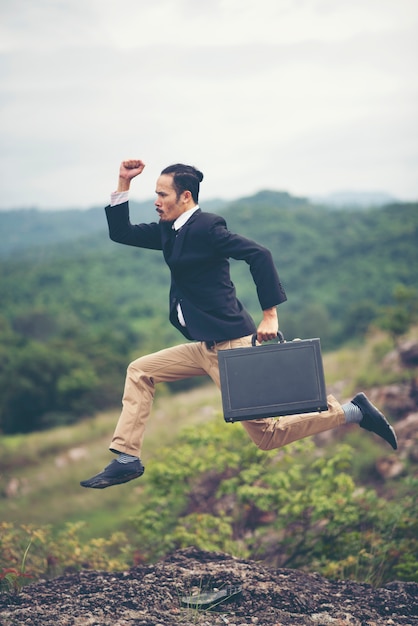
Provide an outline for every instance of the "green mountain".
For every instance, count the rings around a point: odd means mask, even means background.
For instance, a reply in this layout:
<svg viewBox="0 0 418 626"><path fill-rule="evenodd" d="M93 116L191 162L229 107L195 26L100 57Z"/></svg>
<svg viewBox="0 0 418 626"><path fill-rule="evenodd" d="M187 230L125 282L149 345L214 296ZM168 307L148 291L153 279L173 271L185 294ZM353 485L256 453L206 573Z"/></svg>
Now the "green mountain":
<svg viewBox="0 0 418 626"><path fill-rule="evenodd" d="M6 211L0 212L0 229L3 234L0 252L0 258L16 257L17 254L28 255L26 251L56 244L63 244L83 237L87 237L107 229L103 219L103 207L86 210L41 211L37 209L30 209ZM145 220L146 210L145 204L134 204L138 214L143 214Z"/></svg>
<svg viewBox="0 0 418 626"><path fill-rule="evenodd" d="M70 210L43 211L36 209L28 209L4 211L0 211L0 231L3 235L0 250L0 258L7 258L18 254L27 256L27 250L43 248L56 244L65 244L81 238L85 238L100 233L104 233L108 230L104 217L103 207L93 207L87 210L69 209ZM142 202L130 201L131 213L137 223L155 221L156 216L152 200ZM217 209L225 204L222 200L210 200L208 211Z"/></svg>
<svg viewBox="0 0 418 626"><path fill-rule="evenodd" d="M181 336L167 321L169 274L160 253L118 245L109 240L103 208L86 211L44 212L34 210L0 213L0 227L3 235L0 262L0 429L6 432L23 431L71 421L79 416L119 402L125 369L131 357L181 341ZM416 312L414 298L418 291L418 204L396 204L361 210L334 210L282 192L263 191L253 196L228 203L217 201L204 209L218 212L226 218L229 228L261 243L271 250L289 300L279 307L280 326L286 337L320 337L324 349L336 347L349 340L361 338L371 323L395 310L399 332ZM232 276L240 298L258 322L260 313L253 283L246 264L232 262ZM155 219L152 203L132 204L131 218L133 222ZM399 309L399 292L403 300Z"/></svg>

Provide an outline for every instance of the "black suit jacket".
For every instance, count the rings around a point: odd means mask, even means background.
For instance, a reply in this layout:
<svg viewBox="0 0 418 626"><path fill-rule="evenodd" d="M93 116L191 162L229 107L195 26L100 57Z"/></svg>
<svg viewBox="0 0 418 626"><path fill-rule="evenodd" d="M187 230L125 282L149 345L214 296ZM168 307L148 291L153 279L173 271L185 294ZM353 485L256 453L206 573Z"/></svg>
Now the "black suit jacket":
<svg viewBox="0 0 418 626"><path fill-rule="evenodd" d="M133 246L163 251L165 260L171 271L170 306L170 321L186 338L201 341L219 341L233 339L255 333L256 329L254 322L237 298L235 288L230 277L228 258L243 260L248 263L256 288L262 310L278 305L287 299L274 265L270 251L251 240L230 232L224 219L217 215L197 210L177 233L172 228L172 223L165 222L131 225L129 217L129 206L127 202L113 207L107 206L105 210L108 222L110 238L114 241ZM179 301L186 323L186 328L180 324L177 315L177 305Z"/></svg>

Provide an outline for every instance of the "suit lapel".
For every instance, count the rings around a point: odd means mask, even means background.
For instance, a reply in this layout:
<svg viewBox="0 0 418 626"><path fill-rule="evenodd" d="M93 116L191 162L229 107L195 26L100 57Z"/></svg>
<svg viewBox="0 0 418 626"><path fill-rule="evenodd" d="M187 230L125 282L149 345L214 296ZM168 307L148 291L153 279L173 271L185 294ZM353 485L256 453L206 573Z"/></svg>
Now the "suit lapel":
<svg viewBox="0 0 418 626"><path fill-rule="evenodd" d="M201 212L199 208L197 211L195 211L185 224L175 234L175 238L173 244L172 253L170 259L171 262L175 262L181 255L183 247L189 233L190 228Z"/></svg>
<svg viewBox="0 0 418 626"><path fill-rule="evenodd" d="M162 248L165 259L167 263L171 257L176 237L176 233L172 228L172 223L160 223L161 229L161 238Z"/></svg>

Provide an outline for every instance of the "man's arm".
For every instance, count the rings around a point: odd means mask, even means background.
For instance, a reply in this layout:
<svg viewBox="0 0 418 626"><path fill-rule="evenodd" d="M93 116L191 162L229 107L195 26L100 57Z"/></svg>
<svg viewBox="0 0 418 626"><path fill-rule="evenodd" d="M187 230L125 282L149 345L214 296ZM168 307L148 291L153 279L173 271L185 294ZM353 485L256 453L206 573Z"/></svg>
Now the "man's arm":
<svg viewBox="0 0 418 626"><path fill-rule="evenodd" d="M127 192L129 191L131 180L142 173L145 166L144 162L140 160L126 160L121 163L119 171L118 186L116 192L111 196L116 196L116 200L106 207L105 210L109 228L109 234L112 241L132 246L158 250L162 250L160 227L157 223L132 225L130 221L129 213L128 196ZM118 194L122 197L127 196L122 200L117 198Z"/></svg>
<svg viewBox="0 0 418 626"><path fill-rule="evenodd" d="M224 219L219 217L210 231L211 242L215 249L226 256L239 260L245 260L249 265L257 290L258 297L263 313L263 319L257 328L257 340L261 342L276 338L279 326L276 306L287 299L274 264L271 252L259 244L242 236L231 233L227 228Z"/></svg>
<svg viewBox="0 0 418 626"><path fill-rule="evenodd" d="M272 307L263 311L263 319L259 325L257 329L257 341L261 343L263 341L267 341L276 338L278 333L279 325L277 311L276 307Z"/></svg>

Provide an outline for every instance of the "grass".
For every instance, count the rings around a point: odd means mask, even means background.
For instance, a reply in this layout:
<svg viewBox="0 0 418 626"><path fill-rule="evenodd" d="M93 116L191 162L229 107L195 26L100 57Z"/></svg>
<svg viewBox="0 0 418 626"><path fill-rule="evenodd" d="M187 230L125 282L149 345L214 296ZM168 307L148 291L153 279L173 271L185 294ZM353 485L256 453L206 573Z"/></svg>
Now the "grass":
<svg viewBox="0 0 418 626"><path fill-rule="evenodd" d="M79 481L98 472L113 458L107 448L120 411L116 409L72 425L34 434L3 437L0 441L0 490L1 512L0 521L39 526L50 524L60 529L68 522L85 521L85 538L105 536L123 527L123 522L135 514L146 476L135 482L104 490L83 489L79 485ZM146 467L161 447L175 442L177 433L185 426L193 424L198 428L211 418L222 419L220 393L213 384L209 384L189 391L168 396L158 392L147 430L142 458ZM327 386L341 400L345 400L360 387L359 381L366 379L374 383L396 376L384 362L384 354L392 347L386 335L375 332L361 346L345 348L337 352L323 355ZM360 474L364 469L364 464L357 469ZM367 465L372 462L368 456Z"/></svg>
<svg viewBox="0 0 418 626"><path fill-rule="evenodd" d="M104 490L92 490L80 488L79 481L98 472L113 458L107 448L120 411L112 411L81 422L71 427L62 427L41 433L35 433L24 436L4 437L0 445L1 461L0 482L0 493L10 495L2 498L1 521L37 526L51 524L59 528L69 522L82 521L86 523L84 532L86 537L106 535L121 527L121 522L135 513L135 509L142 490L141 481ZM212 384L184 393L168 396L157 397L147 431L143 459L145 465L152 460L154 451L174 441L179 430L187 424L195 424L197 428L220 412L220 399L218 390Z"/></svg>
<svg viewBox="0 0 418 626"><path fill-rule="evenodd" d="M408 382L414 374L413 370L408 370L397 366L397 359L395 354L393 359L385 358L395 350L395 343L385 332L373 328L361 344L349 345L337 351L323 355L326 384L331 387L338 384L339 396L347 398L360 389L364 390L376 386L380 386L397 382ZM417 340L417 329L413 328L405 339L412 339Z"/></svg>

